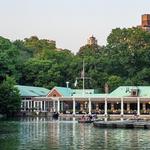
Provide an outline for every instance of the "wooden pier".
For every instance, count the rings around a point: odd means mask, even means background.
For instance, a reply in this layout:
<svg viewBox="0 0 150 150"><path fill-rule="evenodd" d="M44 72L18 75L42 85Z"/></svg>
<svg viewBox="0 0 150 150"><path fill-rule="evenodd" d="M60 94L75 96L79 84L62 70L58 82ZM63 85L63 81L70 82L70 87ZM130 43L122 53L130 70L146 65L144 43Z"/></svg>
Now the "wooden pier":
<svg viewBox="0 0 150 150"><path fill-rule="evenodd" d="M132 129L137 128L146 129L150 129L150 121L134 120L127 120L123 121L98 121L93 123L95 127L104 128L121 128Z"/></svg>

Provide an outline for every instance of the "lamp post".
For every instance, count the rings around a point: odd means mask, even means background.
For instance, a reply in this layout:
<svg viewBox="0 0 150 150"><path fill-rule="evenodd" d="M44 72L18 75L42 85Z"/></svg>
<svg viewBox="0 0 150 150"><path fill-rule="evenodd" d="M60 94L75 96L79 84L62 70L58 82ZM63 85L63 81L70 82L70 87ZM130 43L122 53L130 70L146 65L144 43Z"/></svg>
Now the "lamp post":
<svg viewBox="0 0 150 150"><path fill-rule="evenodd" d="M69 82L67 80L66 85L68 89L69 87Z"/></svg>

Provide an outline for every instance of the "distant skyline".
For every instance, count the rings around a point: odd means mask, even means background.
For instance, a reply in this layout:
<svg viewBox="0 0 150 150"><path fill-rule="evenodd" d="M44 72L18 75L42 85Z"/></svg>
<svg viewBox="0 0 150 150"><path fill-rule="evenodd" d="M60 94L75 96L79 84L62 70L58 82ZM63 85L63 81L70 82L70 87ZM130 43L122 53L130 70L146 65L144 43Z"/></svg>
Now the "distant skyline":
<svg viewBox="0 0 150 150"><path fill-rule="evenodd" d="M55 40L58 48L65 48L70 50L75 53L79 50L79 48L87 43L87 38L93 35L97 38L99 45L105 45L107 37L110 33L112 29L119 27L124 28L140 25L141 23L141 14L150 14L150 1L146 0L123 0L125 1L117 0L0 0L0 35L11 40L22 39L35 35L41 38L52 40Z"/></svg>

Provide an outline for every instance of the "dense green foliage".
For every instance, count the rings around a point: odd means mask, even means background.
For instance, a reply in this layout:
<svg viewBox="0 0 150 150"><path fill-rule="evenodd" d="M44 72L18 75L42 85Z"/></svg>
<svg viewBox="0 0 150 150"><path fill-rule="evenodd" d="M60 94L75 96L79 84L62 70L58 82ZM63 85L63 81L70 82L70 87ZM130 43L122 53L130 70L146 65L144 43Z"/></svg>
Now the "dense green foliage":
<svg viewBox="0 0 150 150"><path fill-rule="evenodd" d="M82 66L82 62L84 58L85 64L85 76L91 78L86 80L85 85L86 88L95 88L104 91L104 86L107 82L111 91L117 87L121 85L150 85L150 67L150 33L138 28L133 28L123 29L117 28L113 29L107 39L107 46L91 45L86 45L82 46L76 55L65 49L63 50L57 49L55 43L45 39L39 39L35 36L30 37L23 40L18 40L11 42L7 39L0 37L0 68L1 66L0 74L1 82L5 79L6 75L13 76L16 80L18 84L38 86L46 87L50 89L54 86L66 86L66 81L70 82L69 86L74 87L74 83L77 77L81 77ZM77 88L82 88L82 80L78 80Z"/></svg>
<svg viewBox="0 0 150 150"><path fill-rule="evenodd" d="M19 54L18 50L13 43L12 44L9 40L2 37L0 37L0 82L1 82L5 79L7 75L10 76L17 76L16 74L17 68L16 70L17 60L17 55Z"/></svg>
<svg viewBox="0 0 150 150"><path fill-rule="evenodd" d="M3 81L0 85L0 113L3 114L7 114L8 116L12 115L11 116L20 109L21 100L20 97L18 89L14 87L15 82L14 81L12 78L8 77L7 76L5 81L4 79Z"/></svg>

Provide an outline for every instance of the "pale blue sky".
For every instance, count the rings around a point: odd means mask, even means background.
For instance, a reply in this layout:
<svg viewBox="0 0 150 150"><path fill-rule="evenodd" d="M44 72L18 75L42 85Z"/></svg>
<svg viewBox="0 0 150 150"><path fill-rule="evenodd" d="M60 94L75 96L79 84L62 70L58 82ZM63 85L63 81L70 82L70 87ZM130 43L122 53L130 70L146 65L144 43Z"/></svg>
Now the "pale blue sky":
<svg viewBox="0 0 150 150"><path fill-rule="evenodd" d="M36 35L40 38L45 38L49 39L56 40L57 44L57 47L66 48L76 52L79 50L80 46L85 45L89 36L93 34L98 40L99 45L105 45L107 37L113 28L120 27L130 27L138 25L141 23L141 14L150 13L150 0L0 0L0 35L13 40L19 39L23 39L32 35Z"/></svg>

